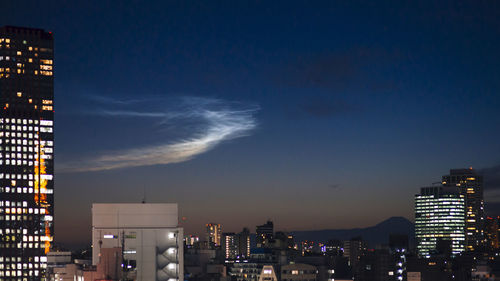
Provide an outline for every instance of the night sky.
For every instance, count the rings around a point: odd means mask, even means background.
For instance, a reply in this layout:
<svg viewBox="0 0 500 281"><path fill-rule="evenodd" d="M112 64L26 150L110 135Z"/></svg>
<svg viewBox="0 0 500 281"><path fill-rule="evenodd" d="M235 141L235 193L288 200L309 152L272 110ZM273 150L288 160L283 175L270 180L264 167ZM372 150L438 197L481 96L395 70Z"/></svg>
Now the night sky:
<svg viewBox="0 0 500 281"><path fill-rule="evenodd" d="M500 212L500 183L500 2L494 1L314 1L5 1L0 2L0 24L41 28L53 32L55 40L56 241L69 245L84 244L90 241L91 202L155 202L178 202L186 233L200 234L206 222L222 223L225 231L240 231L245 225L251 229L269 219L274 220L276 229L285 230L362 227L375 224L391 216L403 216L413 220L413 196L421 187L437 182L452 168L474 167L486 175L485 198L490 215Z"/></svg>

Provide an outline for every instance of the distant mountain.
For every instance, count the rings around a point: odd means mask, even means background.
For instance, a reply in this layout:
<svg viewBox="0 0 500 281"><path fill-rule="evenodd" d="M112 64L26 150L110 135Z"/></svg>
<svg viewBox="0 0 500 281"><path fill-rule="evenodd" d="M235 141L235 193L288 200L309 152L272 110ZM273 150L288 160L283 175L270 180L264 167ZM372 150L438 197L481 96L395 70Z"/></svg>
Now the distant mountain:
<svg viewBox="0 0 500 281"><path fill-rule="evenodd" d="M354 237L361 236L363 240L368 242L370 247L374 247L379 244L388 244L389 234L405 234L409 236L410 245L412 245L414 241L414 224L404 217L392 217L373 226L365 228L343 229L334 229L306 231L293 231L291 232L294 236L295 241L298 242L306 240L324 243L331 239L348 240Z"/></svg>

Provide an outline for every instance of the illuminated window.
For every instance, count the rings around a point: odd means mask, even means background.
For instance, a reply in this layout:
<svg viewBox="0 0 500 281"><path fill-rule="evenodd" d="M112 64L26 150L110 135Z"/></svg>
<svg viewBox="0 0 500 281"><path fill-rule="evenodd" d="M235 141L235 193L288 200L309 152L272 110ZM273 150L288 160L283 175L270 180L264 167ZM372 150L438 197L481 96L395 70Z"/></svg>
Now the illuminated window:
<svg viewBox="0 0 500 281"><path fill-rule="evenodd" d="M52 60L42 59L39 61L44 64L47 64L52 65L53 61Z"/></svg>

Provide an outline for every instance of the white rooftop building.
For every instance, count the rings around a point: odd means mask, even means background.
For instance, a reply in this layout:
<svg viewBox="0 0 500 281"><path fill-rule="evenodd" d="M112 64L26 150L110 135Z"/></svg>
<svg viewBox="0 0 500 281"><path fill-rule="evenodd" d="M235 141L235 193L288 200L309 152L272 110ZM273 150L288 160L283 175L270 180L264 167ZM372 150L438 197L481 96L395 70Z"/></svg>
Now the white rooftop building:
<svg viewBox="0 0 500 281"><path fill-rule="evenodd" d="M125 265L122 273L129 279L140 281L176 281L183 280L183 230L178 224L178 204L156 203L131 203L123 204L92 204L92 221L93 265L99 264L101 255L101 249L110 248L121 248L121 256L118 260Z"/></svg>

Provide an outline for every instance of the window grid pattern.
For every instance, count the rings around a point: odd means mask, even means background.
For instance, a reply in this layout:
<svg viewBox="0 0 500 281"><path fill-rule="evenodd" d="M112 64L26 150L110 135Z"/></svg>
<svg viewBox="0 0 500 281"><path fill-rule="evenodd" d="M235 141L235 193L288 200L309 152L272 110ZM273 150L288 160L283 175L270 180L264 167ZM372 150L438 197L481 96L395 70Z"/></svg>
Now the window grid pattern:
<svg viewBox="0 0 500 281"><path fill-rule="evenodd" d="M417 251L419 256L429 258L434 250L436 252L438 240L446 240L450 243L452 255L457 255L465 250L465 235L464 231L465 223L465 204L463 195L455 194L433 194L429 195L415 195L415 231L417 242Z"/></svg>
<svg viewBox="0 0 500 281"><path fill-rule="evenodd" d="M0 27L0 189L0 280L11 281L35 281L46 280L45 273L47 262L46 254L50 249L53 240L54 220L54 211L53 157L54 153L53 120L54 111L53 98L53 46L52 35L42 30L12 27Z"/></svg>

